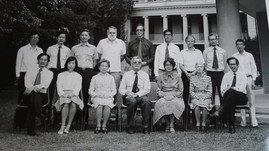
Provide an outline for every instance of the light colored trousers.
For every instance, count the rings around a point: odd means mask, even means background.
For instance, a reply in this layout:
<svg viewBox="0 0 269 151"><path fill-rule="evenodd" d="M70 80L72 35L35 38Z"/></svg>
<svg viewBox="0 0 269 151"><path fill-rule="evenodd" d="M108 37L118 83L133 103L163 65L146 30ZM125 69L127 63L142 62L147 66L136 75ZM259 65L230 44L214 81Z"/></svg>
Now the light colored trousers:
<svg viewBox="0 0 269 151"><path fill-rule="evenodd" d="M248 86L247 91L248 103L250 107L250 116L251 126L258 126L258 123L256 118L255 103L255 95L252 89L252 77L248 77ZM246 126L246 111L245 109L241 109L241 126Z"/></svg>

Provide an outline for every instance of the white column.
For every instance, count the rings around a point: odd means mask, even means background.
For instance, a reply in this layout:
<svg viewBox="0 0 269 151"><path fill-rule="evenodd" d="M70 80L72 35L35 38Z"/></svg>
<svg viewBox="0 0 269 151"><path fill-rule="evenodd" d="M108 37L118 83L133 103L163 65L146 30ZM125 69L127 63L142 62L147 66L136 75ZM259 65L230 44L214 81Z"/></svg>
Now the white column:
<svg viewBox="0 0 269 151"><path fill-rule="evenodd" d="M257 36L256 27L255 23L256 24L255 18L251 16L246 14L247 16L247 20L248 34L250 38L253 38Z"/></svg>
<svg viewBox="0 0 269 151"><path fill-rule="evenodd" d="M127 18L126 22L125 23L125 27L126 39L128 43L131 39L131 28L132 30L131 26L131 22L130 18Z"/></svg>
<svg viewBox="0 0 269 151"><path fill-rule="evenodd" d="M227 52L228 57L237 52L237 47L236 49L235 43L236 39L241 38L242 38L241 24L240 20L239 9L239 1L237 0L216 0L217 16L217 23L218 27L219 41L220 47L224 48Z"/></svg>
<svg viewBox="0 0 269 151"><path fill-rule="evenodd" d="M149 39L149 21L148 16L143 16L144 20L144 26L145 30L144 37L147 39Z"/></svg>
<svg viewBox="0 0 269 151"><path fill-rule="evenodd" d="M167 29L168 29L168 20L167 15L164 15L162 16L163 20L163 31Z"/></svg>
<svg viewBox="0 0 269 151"><path fill-rule="evenodd" d="M269 16L269 1L267 0L265 0L266 6L267 19L268 23L268 29L269 27L269 18L268 20Z"/></svg>
<svg viewBox="0 0 269 151"><path fill-rule="evenodd" d="M209 32L208 22L208 18L207 14L202 14L203 18L203 25L204 39L204 44L205 48L209 46L208 38Z"/></svg>
<svg viewBox="0 0 269 151"><path fill-rule="evenodd" d="M187 15L185 14L180 15L182 16L183 24L183 47L184 49L188 47L187 46L185 42L185 38L187 37L188 33L188 24Z"/></svg>

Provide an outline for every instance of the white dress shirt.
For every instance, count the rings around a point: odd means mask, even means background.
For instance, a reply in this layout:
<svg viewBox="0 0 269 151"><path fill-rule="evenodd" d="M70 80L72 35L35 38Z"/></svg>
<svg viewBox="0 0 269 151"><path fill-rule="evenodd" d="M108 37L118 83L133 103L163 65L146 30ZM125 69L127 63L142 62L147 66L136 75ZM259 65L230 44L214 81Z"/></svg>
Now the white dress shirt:
<svg viewBox="0 0 269 151"><path fill-rule="evenodd" d="M78 62L78 67L85 68L94 68L94 60L97 60L98 58L98 54L95 46L88 43L87 42L84 46L81 42L80 44L73 46L71 50L72 55L75 56Z"/></svg>
<svg viewBox="0 0 269 151"><path fill-rule="evenodd" d="M43 68L41 72L41 80L39 85L34 85L36 78L40 68L38 67L34 67L36 68L31 68L27 70L25 77L25 85L26 89L30 91L31 92L34 88L35 87L40 88L38 89L43 89L39 92L43 93L46 93L49 86L53 77L53 72L52 72L46 68Z"/></svg>
<svg viewBox="0 0 269 151"><path fill-rule="evenodd" d="M234 90L245 93L246 95L246 90L248 82L247 78L244 72L238 70L236 73L236 83L235 87L233 87ZM232 71L228 71L230 72L227 72L224 76L222 80L221 87L221 89L222 97L226 91L230 88L231 88L231 86L233 81L234 73Z"/></svg>
<svg viewBox="0 0 269 151"><path fill-rule="evenodd" d="M78 96L80 91L82 87L82 76L76 72L74 71L72 72L66 71L59 74L57 80L57 91L59 96L65 95L64 94L64 90L72 90L74 95Z"/></svg>
<svg viewBox="0 0 269 151"><path fill-rule="evenodd" d="M209 71L224 71L225 67L226 60L227 56L226 58L227 53L226 55L226 50L223 49L217 46L216 47L216 52L218 63L218 69L214 69L212 68L213 66L213 60L214 52L213 47L208 47L208 48L204 50L203 54L205 63L206 70Z"/></svg>
<svg viewBox="0 0 269 151"><path fill-rule="evenodd" d="M20 48L17 54L16 63L16 77L18 77L20 76L20 72L26 72L29 68L33 68L38 67L38 65L37 56L42 53L43 53L43 50L39 47L37 46L34 48L29 44L26 45Z"/></svg>
<svg viewBox="0 0 269 151"><path fill-rule="evenodd" d="M97 46L97 52L101 55L101 59L106 59L110 61L110 72L121 72L121 55L124 55L126 52L126 48L125 44L122 40L117 38L113 41L111 41L107 38L100 40Z"/></svg>
<svg viewBox="0 0 269 151"><path fill-rule="evenodd" d="M179 60L180 62L184 67L187 71L193 71L197 68L195 66L196 64L197 63L205 63L204 60L202 52L200 50L196 49L194 51L192 50L184 49L180 52L181 54L181 59Z"/></svg>
<svg viewBox="0 0 269 151"><path fill-rule="evenodd" d="M166 51L167 43L163 43L163 44L158 45L156 49L155 55L154 66L154 72L155 76L159 76L159 69L165 70L164 69L163 63L165 59L165 55ZM176 67L178 72L180 72L179 65L178 65L180 61L180 51L179 47L172 43L169 43L168 48L169 53L169 57L173 58L176 63Z"/></svg>
<svg viewBox="0 0 269 151"><path fill-rule="evenodd" d="M61 45L56 44L54 45L53 45L49 47L48 48L46 53L50 56L50 61L48 65L48 68L57 68L57 63L59 47ZM67 59L67 58L71 56L71 52L69 48L64 45L62 45L60 49L60 58L61 68L64 68L65 63Z"/></svg>
<svg viewBox="0 0 269 151"><path fill-rule="evenodd" d="M253 80L256 80L257 74L257 69L255 61L253 55L251 53L244 51L241 55L239 52L234 54L233 57L237 58L239 61L239 70L240 70L246 73L246 75L251 75Z"/></svg>
<svg viewBox="0 0 269 151"><path fill-rule="evenodd" d="M122 95L126 95L126 92L132 92L133 84L136 76L134 71L132 69L131 71L125 72L122 79L119 89L119 93ZM140 97L145 95L149 93L150 91L151 86L149 78L149 75L143 71L139 70L137 73L138 77L138 85L139 91L137 93L138 96Z"/></svg>

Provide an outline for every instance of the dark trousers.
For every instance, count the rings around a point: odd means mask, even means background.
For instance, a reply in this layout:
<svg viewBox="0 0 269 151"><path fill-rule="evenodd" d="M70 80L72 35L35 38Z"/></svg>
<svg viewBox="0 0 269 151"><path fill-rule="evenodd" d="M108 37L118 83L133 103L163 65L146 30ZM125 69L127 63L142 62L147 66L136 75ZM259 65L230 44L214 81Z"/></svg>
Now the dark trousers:
<svg viewBox="0 0 269 151"><path fill-rule="evenodd" d="M55 100L58 98L54 98L55 94L56 93L57 93L56 83L57 81L58 74L62 72L65 69L61 69L52 68L48 69L53 72L53 78L50 84L49 88L49 92L51 103L54 103L58 100ZM60 113L56 112L54 112L54 124L58 124L59 123L61 118ZM50 105L51 106L53 104L50 104ZM50 118L50 115L49 116Z"/></svg>
<svg viewBox="0 0 269 151"><path fill-rule="evenodd" d="M18 104L15 112L14 121L14 126L15 128L19 127L21 128L25 127L25 124L27 116L28 109L27 106L28 108L28 103L23 94L26 88L25 89L24 79L26 72L20 72L20 76L18 80Z"/></svg>
<svg viewBox="0 0 269 151"><path fill-rule="evenodd" d="M241 92L239 92L233 89L229 89L224 93L223 100L224 111L223 112L224 115L226 120L230 126L234 126L235 118L234 113L235 115L235 106L238 105L243 105L247 104L247 95Z"/></svg>
<svg viewBox="0 0 269 151"><path fill-rule="evenodd" d="M223 104L223 100L221 95L220 88L223 76L224 76L224 72L222 71L207 71L207 74L210 78L211 76L212 86L212 95L214 103L215 101L215 100L216 88L220 99L220 104Z"/></svg>
<svg viewBox="0 0 269 151"><path fill-rule="evenodd" d="M32 92L28 95L29 99L29 105L27 119L27 128L28 132L32 132L35 131L35 117L38 116L42 116L41 113L43 104L46 102L47 102L47 94L34 92Z"/></svg>
<svg viewBox="0 0 269 151"><path fill-rule="evenodd" d="M151 108L150 101L148 97L148 96L137 97L133 98L133 97L126 98L126 96L123 96L123 104L127 106L127 127L129 128L133 126L134 124L134 118L137 108L137 106L140 106L142 114L142 123L144 128L148 127L149 122L150 124L151 112Z"/></svg>
<svg viewBox="0 0 269 151"><path fill-rule="evenodd" d="M183 84L184 89L183 90L183 98L185 106L189 105L188 104L189 95L189 91L190 81L187 76L184 72L182 72L182 76L181 76ZM188 71L188 73L193 73L190 71Z"/></svg>
<svg viewBox="0 0 269 151"><path fill-rule="evenodd" d="M88 92L91 80L91 79L94 75L93 69L89 68L84 69L84 71L81 67L80 69L79 67L78 72L82 77L82 86L83 98L84 104L85 106L88 102L89 96ZM88 113L88 108L84 108L83 113L82 115L86 115L87 116L82 118L84 118L85 121L86 119L86 124L88 124L88 120L87 120L89 116L88 114L85 114L85 112Z"/></svg>

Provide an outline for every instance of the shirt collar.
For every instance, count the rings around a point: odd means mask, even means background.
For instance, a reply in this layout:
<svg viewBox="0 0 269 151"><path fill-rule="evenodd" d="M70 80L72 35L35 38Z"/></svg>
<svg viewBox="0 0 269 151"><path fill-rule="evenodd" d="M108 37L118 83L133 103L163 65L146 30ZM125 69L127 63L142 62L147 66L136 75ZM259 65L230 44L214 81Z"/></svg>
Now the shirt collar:
<svg viewBox="0 0 269 151"><path fill-rule="evenodd" d="M107 38L106 37L106 41L112 43L117 43L118 41L117 37L114 41L111 41Z"/></svg>
<svg viewBox="0 0 269 151"><path fill-rule="evenodd" d="M90 47L90 45L87 41L87 43L85 43L85 45L82 43L81 42L79 46L85 46Z"/></svg>

